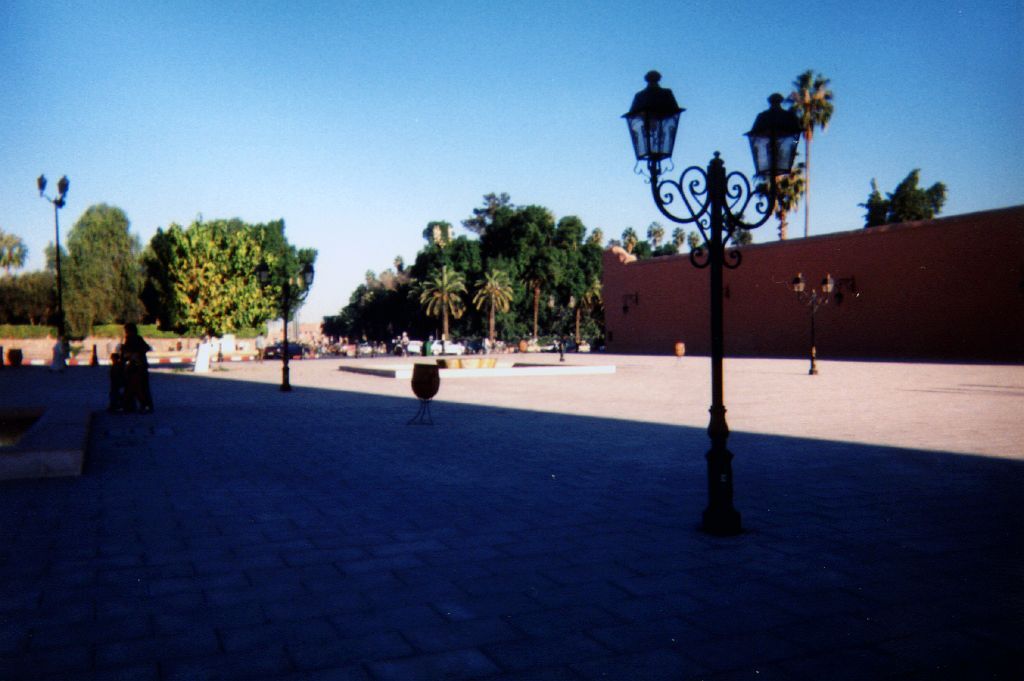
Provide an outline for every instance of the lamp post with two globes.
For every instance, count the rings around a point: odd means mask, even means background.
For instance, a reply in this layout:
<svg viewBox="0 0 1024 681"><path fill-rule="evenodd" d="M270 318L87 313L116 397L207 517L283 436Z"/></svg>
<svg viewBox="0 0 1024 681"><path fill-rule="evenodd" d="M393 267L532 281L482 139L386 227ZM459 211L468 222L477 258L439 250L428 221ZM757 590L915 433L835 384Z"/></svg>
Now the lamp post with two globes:
<svg viewBox="0 0 1024 681"><path fill-rule="evenodd" d="M790 288L796 295L798 301L808 307L810 311L810 362L809 375L818 375L816 361L815 316L820 306L827 304L832 297L835 289L835 281L829 273L822 281L820 288L807 290L806 282L800 272L791 282Z"/></svg>
<svg viewBox="0 0 1024 681"><path fill-rule="evenodd" d="M289 363L288 325L296 291L300 293L312 286L314 275L314 269L311 263L305 262L296 274L288 273L284 267L278 272L281 291L280 301L283 315L282 374L281 391L291 391ZM256 275L261 286L265 288L272 283L273 277L270 268L266 262L261 262L256 269Z"/></svg>
<svg viewBox="0 0 1024 681"><path fill-rule="evenodd" d="M59 181L57 186L58 194L54 197L47 196L45 192L47 185L47 181L44 175L40 175L37 179L37 186L40 195L54 206L55 228L55 259L57 290L58 318L58 336L62 342L66 342L66 326L63 302L63 282L61 264L61 249L59 235L59 209L64 207L69 186L69 181L65 174Z"/></svg>
<svg viewBox="0 0 1024 681"><path fill-rule="evenodd" d="M625 115L638 165L647 172L654 202L661 213L676 224L695 224L704 243L689 253L692 265L710 270L710 308L712 400L708 430L711 446L706 456L709 493L709 503L702 515L702 528L708 533L721 536L735 535L742 531L740 515L733 505L732 454L727 447L729 431L725 416L723 377L724 336L723 325L723 268L734 269L740 265L741 257L736 241L740 231L760 227L771 217L777 200L776 179L791 173L801 133L799 121L793 112L782 109L783 96L775 93L769 97L770 108L757 116L751 130L747 133L757 176L769 178L768 195L757 194L749 179L738 171L728 172L717 151L706 168L691 166L682 171L678 180L663 179L663 164L670 164L681 111L671 90L660 87L660 74L653 70L646 75L647 87L635 95L630 111ZM757 215L752 223L744 222L744 213L750 207Z"/></svg>

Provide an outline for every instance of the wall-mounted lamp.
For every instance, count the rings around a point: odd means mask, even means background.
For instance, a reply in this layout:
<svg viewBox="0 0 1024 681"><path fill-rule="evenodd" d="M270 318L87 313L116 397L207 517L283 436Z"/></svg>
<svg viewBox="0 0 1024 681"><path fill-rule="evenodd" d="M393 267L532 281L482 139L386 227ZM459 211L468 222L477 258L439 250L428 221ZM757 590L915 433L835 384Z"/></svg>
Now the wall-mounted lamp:
<svg viewBox="0 0 1024 681"><path fill-rule="evenodd" d="M629 313L629 304L632 300L633 306L639 306L639 293L632 293L630 294L623 294L623 301L622 310L624 315Z"/></svg>

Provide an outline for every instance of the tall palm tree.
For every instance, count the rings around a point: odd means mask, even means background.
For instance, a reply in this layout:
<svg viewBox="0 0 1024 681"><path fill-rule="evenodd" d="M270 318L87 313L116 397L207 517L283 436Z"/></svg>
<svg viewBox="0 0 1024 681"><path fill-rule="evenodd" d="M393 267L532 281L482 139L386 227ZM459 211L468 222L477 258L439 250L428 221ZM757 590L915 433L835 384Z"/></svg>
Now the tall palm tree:
<svg viewBox="0 0 1024 681"><path fill-rule="evenodd" d="M805 164L800 162L791 174L776 177L776 202L774 214L779 221L779 236L782 241L788 238L788 214L797 208L806 191ZM767 195L770 186L766 180L760 182L757 187L758 192Z"/></svg>
<svg viewBox="0 0 1024 681"><path fill-rule="evenodd" d="M0 229L0 266L4 269L6 274L9 275L12 269L19 269L24 266L25 261L27 257L27 250L21 238L13 234L9 234Z"/></svg>
<svg viewBox="0 0 1024 681"><path fill-rule="evenodd" d="M647 237L650 242L653 249L657 249L663 240L665 235L665 229L657 222L652 222L647 229Z"/></svg>
<svg viewBox="0 0 1024 681"><path fill-rule="evenodd" d="M576 307L575 324L575 341L578 347L581 340L580 335L581 314L583 309L590 311L599 306L602 301L602 285L599 277L594 277L582 295L580 302Z"/></svg>
<svg viewBox="0 0 1024 681"><path fill-rule="evenodd" d="M483 310L484 306L489 306L488 318L489 326L489 339L493 343L495 339L495 321L496 311L508 312L513 296L513 289L511 280L507 272L493 268L484 274L484 278L476 281L477 291L473 299L473 303L477 310Z"/></svg>
<svg viewBox="0 0 1024 681"><path fill-rule="evenodd" d="M833 93L829 88L830 80L808 69L794 80L794 91L787 97L792 109L799 117L805 143L805 188L804 192L805 222L804 237L809 236L809 202L807 198L809 191L809 176L811 144L815 128L826 129L833 113Z"/></svg>
<svg viewBox="0 0 1024 681"><path fill-rule="evenodd" d="M681 227L676 227L672 233L672 242L678 251L687 241L686 231Z"/></svg>
<svg viewBox="0 0 1024 681"><path fill-rule="evenodd" d="M603 231L599 228L595 228L591 233L588 239L588 243L596 245L600 247L604 246L603 245L604 237Z"/></svg>
<svg viewBox="0 0 1024 681"><path fill-rule="evenodd" d="M627 227L622 234L622 238L623 246L627 252L631 254L639 241L638 235L633 227Z"/></svg>
<svg viewBox="0 0 1024 681"><path fill-rule="evenodd" d="M427 316L442 317L442 340L447 340L449 328L449 313L456 319L460 319L466 309L460 294L466 293L465 279L463 274L445 265L441 270L434 270L420 288L420 303L424 305Z"/></svg>

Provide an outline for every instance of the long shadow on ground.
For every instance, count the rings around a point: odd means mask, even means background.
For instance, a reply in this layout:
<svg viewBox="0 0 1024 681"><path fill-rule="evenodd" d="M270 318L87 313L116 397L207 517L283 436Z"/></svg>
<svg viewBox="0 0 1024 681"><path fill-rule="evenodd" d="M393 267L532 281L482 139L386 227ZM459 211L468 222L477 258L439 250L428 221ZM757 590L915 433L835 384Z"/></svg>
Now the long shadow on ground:
<svg viewBox="0 0 1024 681"><path fill-rule="evenodd" d="M161 374L153 378L159 411L153 416L96 415L83 478L0 483L0 678L662 679L1015 678L1022 667L1017 645L1024 611L1018 507L1024 472L1020 462L844 443L735 433L730 440L746 534L732 539L708 538L696 529L705 500L704 430L670 426L438 402L433 427L406 426L416 400L302 388L284 396L270 385ZM102 407L102 375L93 374L68 389L79 397L94 393Z"/></svg>

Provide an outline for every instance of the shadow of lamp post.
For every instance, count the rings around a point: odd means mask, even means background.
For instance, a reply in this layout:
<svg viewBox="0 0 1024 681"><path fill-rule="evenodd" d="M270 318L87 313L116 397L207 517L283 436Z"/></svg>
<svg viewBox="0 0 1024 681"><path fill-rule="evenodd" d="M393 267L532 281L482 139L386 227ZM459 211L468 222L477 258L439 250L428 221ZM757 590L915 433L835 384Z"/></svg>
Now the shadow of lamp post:
<svg viewBox="0 0 1024 681"><path fill-rule="evenodd" d="M810 362L809 375L818 375L816 361L815 316L820 306L827 304L832 297L835 290L835 282L829 273L822 281L820 288L807 290L806 283L801 272L791 281L790 288L796 295L798 302L807 306L810 311Z"/></svg>
<svg viewBox="0 0 1024 681"><path fill-rule="evenodd" d="M770 108L757 116L751 130L747 133L754 162L756 176L769 178L768 196L756 193L749 179L737 171L728 172L717 151L705 169L698 166L687 167L676 180L662 178L662 173L672 171L671 158L681 111L670 89L660 87L660 73L652 71L645 75L647 87L635 95L630 111L625 115L640 175L646 170L654 202L661 213L675 223L696 225L702 242L689 254L692 265L710 270L710 307L712 400L708 430L711 446L706 456L709 492L709 503L702 515L702 528L711 535L728 536L742 532L740 515L733 505L732 453L727 448L728 431L723 385L724 332L723 327L723 268L734 269L740 265L741 257L736 241L741 231L760 227L772 216L777 196L776 179L791 173L800 137L800 124L794 113L781 108L783 97L776 93L769 97ZM757 215L752 223L744 222L744 211L750 207Z"/></svg>
<svg viewBox="0 0 1024 681"><path fill-rule="evenodd" d="M58 337L65 343L67 342L66 335L66 325L63 301L63 282L61 262L61 250L59 234L59 209L64 207L69 186L69 181L66 176L62 176L57 185L58 193L54 198L45 194L47 181L44 175L40 175L37 179L37 186L40 195L54 206L55 226L55 260L57 291L58 319Z"/></svg>
<svg viewBox="0 0 1024 681"><path fill-rule="evenodd" d="M282 374L281 391L291 391L289 367L290 351L288 341L288 325L291 314L291 309L296 291L300 293L312 286L314 275L314 269L312 264L307 262L303 264L299 271L295 274L289 274L283 266L278 273L281 289L281 296L280 300L283 319ZM269 267L266 262L261 262L256 269L256 274L261 287L268 287L274 278Z"/></svg>

